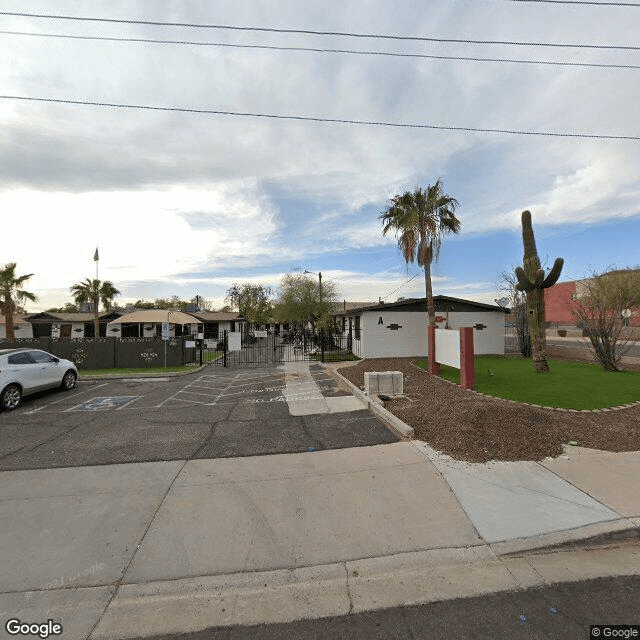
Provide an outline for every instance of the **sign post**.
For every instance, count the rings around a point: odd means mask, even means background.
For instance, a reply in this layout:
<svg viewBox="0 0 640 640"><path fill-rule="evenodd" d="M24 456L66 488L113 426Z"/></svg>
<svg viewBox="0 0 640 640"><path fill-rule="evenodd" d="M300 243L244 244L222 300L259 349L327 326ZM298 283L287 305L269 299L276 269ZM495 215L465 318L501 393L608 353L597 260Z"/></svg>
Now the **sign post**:
<svg viewBox="0 0 640 640"><path fill-rule="evenodd" d="M170 337L169 332L169 322L162 322L162 339L164 343L164 369L166 370L166 355L167 342Z"/></svg>

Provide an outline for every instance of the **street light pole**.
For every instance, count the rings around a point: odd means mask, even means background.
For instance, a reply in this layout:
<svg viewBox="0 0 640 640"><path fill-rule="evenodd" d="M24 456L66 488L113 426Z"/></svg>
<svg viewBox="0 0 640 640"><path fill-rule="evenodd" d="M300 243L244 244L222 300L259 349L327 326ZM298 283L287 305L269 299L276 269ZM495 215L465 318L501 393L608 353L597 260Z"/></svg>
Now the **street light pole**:
<svg viewBox="0 0 640 640"><path fill-rule="evenodd" d="M319 279L319 300L321 304L322 302L322 273L320 272L317 273L306 270L303 272L306 274L317 275Z"/></svg>

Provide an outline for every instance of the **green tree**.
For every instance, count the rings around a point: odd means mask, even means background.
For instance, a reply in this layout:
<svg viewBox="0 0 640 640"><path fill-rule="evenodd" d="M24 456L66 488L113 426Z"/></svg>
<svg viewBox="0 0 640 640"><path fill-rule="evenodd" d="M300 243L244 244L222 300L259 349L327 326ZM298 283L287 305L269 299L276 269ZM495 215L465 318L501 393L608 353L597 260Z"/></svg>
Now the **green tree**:
<svg viewBox="0 0 640 640"><path fill-rule="evenodd" d="M322 283L312 275L296 271L285 274L280 285L278 300L275 311L276 319L280 322L309 322L315 331L318 320L324 316L330 315L337 305L337 290L335 284L329 280Z"/></svg>
<svg viewBox="0 0 640 640"><path fill-rule="evenodd" d="M93 304L95 337L99 337L99 304L101 301L106 311L111 308L113 299L121 292L109 281L102 281L98 279L90 279L88 278L83 281L75 284L70 288L73 295L74 299L78 305L89 303Z"/></svg>
<svg viewBox="0 0 640 640"><path fill-rule="evenodd" d="M134 304L135 309L136 308L145 309L154 309L155 307L153 302L144 300L145 299L138 299Z"/></svg>
<svg viewBox="0 0 640 640"><path fill-rule="evenodd" d="M173 309L185 312L188 302L180 299L177 295L173 295L171 298L156 298L153 303L153 308L158 309Z"/></svg>
<svg viewBox="0 0 640 640"><path fill-rule="evenodd" d="M599 274L595 273L589 278L580 282L581 294L577 300L566 301L578 326L590 340L588 346L605 371L623 371L621 360L634 343L629 343L626 312L640 307L640 269L625 269L623 270L609 270Z"/></svg>
<svg viewBox="0 0 640 640"><path fill-rule="evenodd" d="M257 325L270 323L273 312L273 303L271 298L273 294L271 287L264 285L247 283L241 284L235 283L227 290L225 300L233 308L237 309L241 316L251 323Z"/></svg>
<svg viewBox="0 0 640 640"><path fill-rule="evenodd" d="M67 303L61 307L54 307L46 309L47 312L58 313L76 313L80 311L78 305L71 303Z"/></svg>
<svg viewBox="0 0 640 640"><path fill-rule="evenodd" d="M10 340L15 338L13 317L18 305L26 301L36 301L38 296L21 288L34 274L29 274L17 276L15 271L17 263L6 263L0 270L0 310L5 317L6 327L6 338Z"/></svg>
<svg viewBox="0 0 640 640"><path fill-rule="evenodd" d="M425 287L428 309L429 324L435 326L435 311L431 275L431 264L438 259L443 237L447 234L458 234L462 223L455 215L455 211L459 204L456 199L444 193L442 183L439 178L434 185L428 185L426 189L416 187L414 191L408 191L392 198L386 210L379 216L383 224L383 235L394 232L397 239L398 246L407 264L412 263L417 259L418 264L424 268Z"/></svg>

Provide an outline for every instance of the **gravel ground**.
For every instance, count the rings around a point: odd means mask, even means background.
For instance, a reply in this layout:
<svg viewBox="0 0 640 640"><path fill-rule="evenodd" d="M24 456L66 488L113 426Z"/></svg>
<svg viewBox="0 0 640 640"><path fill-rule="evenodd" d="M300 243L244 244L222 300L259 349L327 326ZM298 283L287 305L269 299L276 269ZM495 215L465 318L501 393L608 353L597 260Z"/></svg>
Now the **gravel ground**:
<svg viewBox="0 0 640 640"><path fill-rule="evenodd" d="M538 408L476 394L413 366L410 358L364 360L354 365L338 368L339 373L360 388L364 389L364 371L399 371L403 372L405 397L384 402L384 407L414 429L416 439L423 440L435 449L458 459L473 462L486 462L492 460L540 460L546 457L555 457L563 453L562 444L574 440L584 447L617 452L640 450L640 406L606 412L575 413Z"/></svg>

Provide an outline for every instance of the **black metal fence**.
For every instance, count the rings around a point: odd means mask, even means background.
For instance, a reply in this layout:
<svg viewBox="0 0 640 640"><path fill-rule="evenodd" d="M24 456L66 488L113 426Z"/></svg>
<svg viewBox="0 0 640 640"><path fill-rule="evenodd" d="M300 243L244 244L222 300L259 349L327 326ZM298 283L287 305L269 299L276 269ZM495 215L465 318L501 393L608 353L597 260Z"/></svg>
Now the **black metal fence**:
<svg viewBox="0 0 640 640"><path fill-rule="evenodd" d="M204 341L202 361L210 364L228 367L244 365L276 365L284 362L307 361L315 360L322 362L353 360L359 359L360 341L354 339L352 335L307 330L278 332L248 328L244 331L235 333L224 332L223 336L216 340Z"/></svg>

